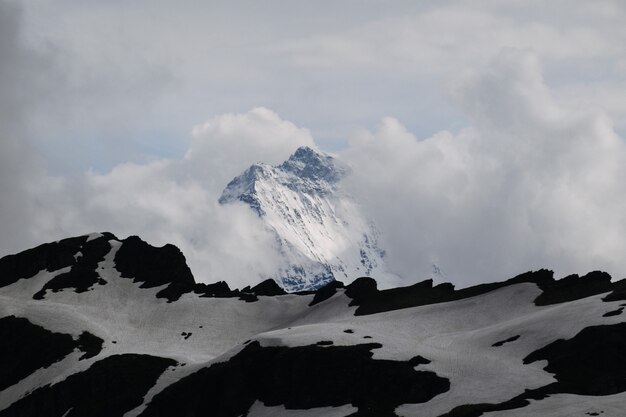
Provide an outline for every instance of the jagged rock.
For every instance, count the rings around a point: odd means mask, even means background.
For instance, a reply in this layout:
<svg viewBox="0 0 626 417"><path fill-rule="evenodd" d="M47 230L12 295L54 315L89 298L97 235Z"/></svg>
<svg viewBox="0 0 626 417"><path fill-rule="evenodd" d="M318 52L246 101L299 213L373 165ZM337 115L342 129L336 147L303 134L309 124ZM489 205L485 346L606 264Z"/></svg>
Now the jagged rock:
<svg viewBox="0 0 626 417"><path fill-rule="evenodd" d="M18 280L30 278L43 270L51 272L67 267L74 266L79 260L76 255L87 241L89 236L80 236L66 239L55 242L43 244L34 248L23 251L17 254L6 256L0 259L0 288L12 284ZM115 238L110 234L106 234L106 238Z"/></svg>
<svg viewBox="0 0 626 417"><path fill-rule="evenodd" d="M287 293L272 279L268 279L251 288L248 292L249 292L258 296L272 296L283 295Z"/></svg>
<svg viewBox="0 0 626 417"><path fill-rule="evenodd" d="M143 397L167 367L177 364L173 359L153 357L148 355L125 354L123 355L113 355L95 363L87 370L70 376L58 384L41 387L1 412L0 417L79 416L102 417L121 417L128 411L140 405Z"/></svg>
<svg viewBox="0 0 626 417"><path fill-rule="evenodd" d="M133 278L134 282L142 282L141 287L149 288L171 283L189 286L193 286L195 281L183 254L176 246L169 244L159 248L150 245L136 236L131 236L124 240L115 257L115 264L122 277Z"/></svg>
<svg viewBox="0 0 626 417"><path fill-rule="evenodd" d="M76 348L86 353L79 359L86 359L97 355L101 350L103 340L87 332L83 332L77 340L68 334L52 332L38 325L31 323L28 319L14 316L0 317L0 370L0 391L15 384L41 368L46 368L63 359Z"/></svg>
<svg viewBox="0 0 626 417"><path fill-rule="evenodd" d="M367 344L351 346L323 346L317 345L301 347L261 347L258 342L251 342L238 354L226 362L213 365L182 379L157 395L141 416L148 417L179 415L217 415L225 417L236 417L246 414L255 401L259 400L268 406L284 404L287 408L300 409L351 404L358 408L357 416L394 416L393 411L399 404L424 402L449 389L449 381L433 372L417 371L413 368L421 363L429 363L420 357L405 362L373 359L371 349L380 348L380 344Z"/></svg>

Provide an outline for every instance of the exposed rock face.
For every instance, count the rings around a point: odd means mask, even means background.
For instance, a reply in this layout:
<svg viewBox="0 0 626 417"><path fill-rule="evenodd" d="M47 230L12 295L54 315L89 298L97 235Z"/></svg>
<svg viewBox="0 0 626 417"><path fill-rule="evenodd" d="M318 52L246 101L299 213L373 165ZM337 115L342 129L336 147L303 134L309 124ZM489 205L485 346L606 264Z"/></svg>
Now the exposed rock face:
<svg viewBox="0 0 626 417"><path fill-rule="evenodd" d="M170 366L176 365L176 360L154 357L146 355L125 354L123 355L112 355L95 363L85 371L74 374L58 384L40 387L23 399L16 402L0 413L1 416L40 417L38 416L81 416L104 417L122 416L127 412L140 405L143 397L161 374Z"/></svg>
<svg viewBox="0 0 626 417"><path fill-rule="evenodd" d="M76 341L70 334L55 333L32 323L27 318L18 318L14 316L0 317L0 370L0 391L17 383L39 369L48 367L55 363L60 361L76 349L86 352L80 359L96 356L101 348L103 340L84 331Z"/></svg>
<svg viewBox="0 0 626 417"><path fill-rule="evenodd" d="M115 257L115 264L122 277L131 278L136 282L141 282L141 288L157 287L166 284L192 285L196 283L182 253L176 246L169 244L159 248L153 247L136 236L132 236L124 240Z"/></svg>
<svg viewBox="0 0 626 417"><path fill-rule="evenodd" d="M269 406L283 405L292 409L306 409L351 404L358 408L357 416L394 416L394 408L406 402L422 403L449 389L449 381L431 372L413 369L424 359L403 361L373 360L371 350L382 346L375 344L365 344L352 346L262 347L256 342L252 342L228 362L215 364L189 376L172 385L156 396L142 416L201 415L215 415L235 417L245 414L257 400Z"/></svg>
<svg viewBox="0 0 626 417"><path fill-rule="evenodd" d="M261 163L253 165L228 184L219 200L220 204L245 203L263 219L267 227L276 237L276 248L284 262L272 277L288 292L317 289L334 280L350 280L357 276L370 275L383 278L389 275L384 264L384 251L379 247L377 230L373 222L365 218L356 201L341 191L340 182L350 171L333 157L302 146L288 160L275 167Z"/></svg>
<svg viewBox="0 0 626 417"><path fill-rule="evenodd" d="M51 272L67 267L72 267L89 258L89 266L92 266L92 260L99 257L102 248L101 244L107 245L108 238L115 237L109 233L102 235L98 234L95 238L96 242L91 244L88 236L82 236L64 239L57 242L43 244L34 248L26 250L17 254L6 256L0 259L0 288L12 284L18 280L32 277L43 270ZM86 248L85 243L90 243Z"/></svg>

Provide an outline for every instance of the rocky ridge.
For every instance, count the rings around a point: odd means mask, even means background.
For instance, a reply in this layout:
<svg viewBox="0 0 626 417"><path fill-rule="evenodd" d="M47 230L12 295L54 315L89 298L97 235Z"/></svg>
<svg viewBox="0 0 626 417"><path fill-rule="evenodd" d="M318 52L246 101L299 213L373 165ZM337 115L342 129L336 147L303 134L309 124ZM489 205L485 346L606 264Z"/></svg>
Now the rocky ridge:
<svg viewBox="0 0 626 417"><path fill-rule="evenodd" d="M431 279L406 287L380 290L374 279L361 277L346 285L336 280L316 291L286 294L273 280L240 290L232 289L224 282L196 284L181 252L171 244L156 248L136 237L120 239L107 232L51 242L0 260L0 416L169 416L173 415L264 416L479 416L564 415L620 416L626 403L626 315L626 281L613 281L609 275L598 271L556 279L550 270L531 271L504 281L459 289L448 283L436 284Z"/></svg>

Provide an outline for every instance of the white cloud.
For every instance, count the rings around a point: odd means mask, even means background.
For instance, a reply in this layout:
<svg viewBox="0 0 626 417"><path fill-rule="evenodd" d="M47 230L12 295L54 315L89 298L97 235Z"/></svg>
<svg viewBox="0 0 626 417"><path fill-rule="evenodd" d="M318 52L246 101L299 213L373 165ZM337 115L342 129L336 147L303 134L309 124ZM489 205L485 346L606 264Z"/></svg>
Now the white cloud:
<svg viewBox="0 0 626 417"><path fill-rule="evenodd" d="M555 92L559 101L563 103L567 103L571 106L576 106L580 108L595 108L599 111L607 114L619 129L626 129L626 102L622 91L626 91L626 81L623 76L620 81L610 80L586 84L568 85L560 87Z"/></svg>
<svg viewBox="0 0 626 417"><path fill-rule="evenodd" d="M144 164L127 163L116 166L107 174L88 172L79 184L62 184L58 194L47 205L47 217L33 227L42 240L53 239L94 231L109 231L120 237L136 234L154 245L176 244L185 255L197 281L206 282L226 280L233 286L241 286L256 282L274 272L279 260L275 238L266 228L253 211L243 204L223 206L217 204L221 191L229 181L253 163L261 161L278 162L286 158L301 145L314 145L308 131L282 119L272 111L264 108L256 108L246 113L217 116L193 129L193 139L185 158L178 160L162 160Z"/></svg>
<svg viewBox="0 0 626 417"><path fill-rule="evenodd" d="M225 183L255 161L278 163L300 144L314 145L311 133L263 108L240 112L259 105L271 106L284 117L309 127L319 141L335 151L347 132L387 113L402 119L386 118L376 132L361 131L343 154L355 167L354 192L362 196L387 236L392 265L410 281L430 274L430 262L436 262L460 283L497 279L534 267L546 266L569 272L603 268L623 274L624 221L624 145L611 126L626 127L626 109L622 95L626 64L626 9L621 1L484 1L361 3L357 14L351 1L320 8L272 3L272 7L220 5L200 2L174 10L164 2L135 2L120 15L117 3L34 0L19 3L0 0L0 236L0 250L5 253L72 234L107 229L121 235L138 234L154 243L174 242L183 248L200 280L243 279L253 270L270 270L274 260L270 241L246 208L223 210L215 202ZM193 129L190 146L184 133L195 121L228 111ZM470 128L440 132L425 140L416 130L431 132L468 123ZM446 107L440 86L445 84L459 111ZM45 165L64 178L50 178ZM493 60L490 67L465 72ZM25 27L21 22L20 7L25 9ZM76 176L91 166L98 171ZM539 63L545 65L546 86Z"/></svg>
<svg viewBox="0 0 626 417"><path fill-rule="evenodd" d="M182 249L197 279L204 282L226 280L232 285L241 286L259 281L259 275L272 273L278 260L274 240L253 212L243 205L231 205L225 208L218 204L219 194L227 182L254 162L279 162L301 145L314 145L310 132L281 119L274 112L260 107L243 114L228 114L215 117L193 129L191 145L183 159L162 159L148 163L121 163L103 175L90 170L81 177L54 178L46 171L43 159L35 152L34 139L52 126L42 121L53 115L77 117L78 122L94 128L102 123L133 117L129 108L151 95L141 93L142 85L135 84L138 69L134 67L125 72L121 83L112 70L110 79L99 69L89 76L89 60L81 62L79 67L67 67L74 71L70 81L64 78L56 56L29 49L22 41L20 7L0 0L0 110L0 236L1 254L13 253L44 242L94 231L110 231L123 238L134 233L153 244L174 243ZM137 98L117 107L121 89L135 85L139 90L131 88ZM67 146L61 145L59 150L67 157L73 156ZM94 64L110 55L93 53ZM75 109L59 109L58 102L66 102ZM124 145L116 148L119 157L124 157ZM101 112L92 108L97 102L104 107ZM77 100L78 91L85 96ZM109 70L120 62L114 61Z"/></svg>
<svg viewBox="0 0 626 417"><path fill-rule="evenodd" d="M490 60L503 48L531 49L543 59L552 63L564 60L590 60L624 55L624 46L615 39L623 39L626 34L620 22L625 14L623 9L612 7L610 12L600 13L604 7L591 12L585 2L541 2L477 4L473 2L456 1L371 21L365 24L330 33L318 34L286 40L273 46L269 50L277 55L289 57L295 66L340 71L348 68L363 71L375 70L400 74L422 74L442 76L453 74L461 68ZM552 18L556 12L561 17L558 21ZM607 8L611 5L607 2L602 2Z"/></svg>
<svg viewBox="0 0 626 417"><path fill-rule="evenodd" d="M351 1L328 2L322 7L302 3L266 2L262 8L252 2L240 3L193 2L175 9L166 2L139 0L121 10L118 2L28 0L23 2L26 13L26 37L36 44L52 44L60 52L73 95L58 102L58 107L71 109L70 114L49 132L67 148L79 149L71 161L85 170L91 166L103 172L124 161L143 162L152 158L179 156L186 146L184 132L196 121L227 112L244 112L257 105L270 107L288 119L308 127L321 145L337 150L355 126L369 126L382 115L394 114L422 136L450 126L458 126L461 116L447 105L439 86L465 68L488 62L504 47L532 50L547 67L548 77L573 88L587 83L592 91L601 82L619 88L623 83L624 73L604 74L607 68L619 68L626 55L626 11L620 1L547 0L527 1L361 1L358 8ZM58 172L68 169L63 152L52 163ZM626 120L622 106L614 105L616 124ZM419 122L410 117L420 111ZM116 151L123 147L126 160Z"/></svg>
<svg viewBox="0 0 626 417"><path fill-rule="evenodd" d="M507 49L486 69L466 77L451 88L455 97L472 121L472 126L455 135L445 131L425 140L418 140L395 119L384 119L377 133L363 132L355 137L351 148L342 155L354 166L353 189L365 202L387 236L390 257L401 275L416 278L428 274L431 263L437 263L457 283L474 283L503 278L537 267L555 268L560 274L602 269L621 274L626 273L626 263L623 259L626 243L622 233L626 228L626 148L623 140L616 135L608 118L598 112L584 112L558 105L544 81L535 55Z"/></svg>
<svg viewBox="0 0 626 417"><path fill-rule="evenodd" d="M314 146L314 142L308 130L296 126L291 122L280 119L278 115L267 108L257 107L244 114L223 114L193 128L192 135L192 144L185 156L186 165L192 166L196 174L213 183L215 192L221 192L227 182L240 173L253 163L262 162L273 164L277 164L288 158L298 145Z"/></svg>
<svg viewBox="0 0 626 417"><path fill-rule="evenodd" d="M50 109L49 104L40 102L40 97L55 93L54 83L60 75L52 57L28 48L21 37L21 9L14 3L0 2L0 237L0 253L7 253L25 249L38 238L31 225L40 221L41 191L54 187L54 180L47 177L42 158L36 153L31 140L32 129L31 122L34 116Z"/></svg>
<svg viewBox="0 0 626 417"><path fill-rule="evenodd" d="M218 196L203 185L203 178L188 176L190 172L184 161L161 161L145 165L128 164L116 167L112 172L104 175L90 174L86 177L84 185L84 205L79 207L74 214L80 219L82 227L86 230L96 224L103 230L109 230L122 237L135 233L156 246L168 243L176 244L184 253L197 281L208 282L227 280L231 285L239 286L260 280L258 274L269 274L273 269L277 260L273 239L253 212L244 206L222 207L217 202Z"/></svg>
<svg viewBox="0 0 626 417"><path fill-rule="evenodd" d="M437 264L458 286L506 278L533 268L552 267L561 275L602 268L618 275L626 270L621 254L626 250L626 239L619 233L626 229L626 187L620 179L626 177L626 147L602 112L562 105L544 81L538 57L528 52L507 48L488 66L464 74L448 87L452 97L472 123L457 134L445 131L420 141L395 118L384 118L377 132L362 131L354 136L350 148L340 153L355 169L345 188L356 195L379 225L387 245L389 266L410 282L431 276L433 264ZM191 146L183 159L119 165L107 174L88 173L83 184L81 200L74 208L64 209L66 232L95 225L121 235L137 234L156 244L171 242L182 248L199 281L225 279L237 286L257 281L260 274L269 274L279 261L273 238L252 211L243 205L223 207L216 202L226 182L256 161L280 163L298 146L315 144L308 131L284 120L266 108L255 108L246 114L223 114L193 128Z"/></svg>

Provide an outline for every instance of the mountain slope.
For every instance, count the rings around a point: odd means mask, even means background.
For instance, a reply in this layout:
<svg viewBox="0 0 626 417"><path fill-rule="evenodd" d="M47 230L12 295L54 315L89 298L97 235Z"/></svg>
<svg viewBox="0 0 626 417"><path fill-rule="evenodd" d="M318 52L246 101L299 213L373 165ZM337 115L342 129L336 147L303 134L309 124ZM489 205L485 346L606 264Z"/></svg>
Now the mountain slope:
<svg viewBox="0 0 626 417"><path fill-rule="evenodd" d="M259 163L252 166L228 184L219 200L220 204L231 204L235 202L242 202L250 206L264 221L267 227L276 236L276 247L284 261L272 277L288 291L296 291L316 289L335 279L342 280L351 280L358 276L371 275L383 280L394 277L384 267L384 252L378 245L378 233L374 224L365 218L356 202L341 191L339 183L348 173L348 169L334 158L307 147L301 147L286 161L277 167Z"/></svg>
<svg viewBox="0 0 626 417"><path fill-rule="evenodd" d="M253 288L232 291L226 283L195 284L181 252L170 244L157 249L135 237L122 240L108 233L65 239L0 259L0 416L243 416L507 416L530 415L553 416L621 416L626 405L626 282L613 283L607 274L598 272L555 280L549 270L530 272L505 281L457 290L450 284L435 285L430 280L403 288L379 290L374 279L360 278L346 286L337 281L311 294L285 294L271 280Z"/></svg>

